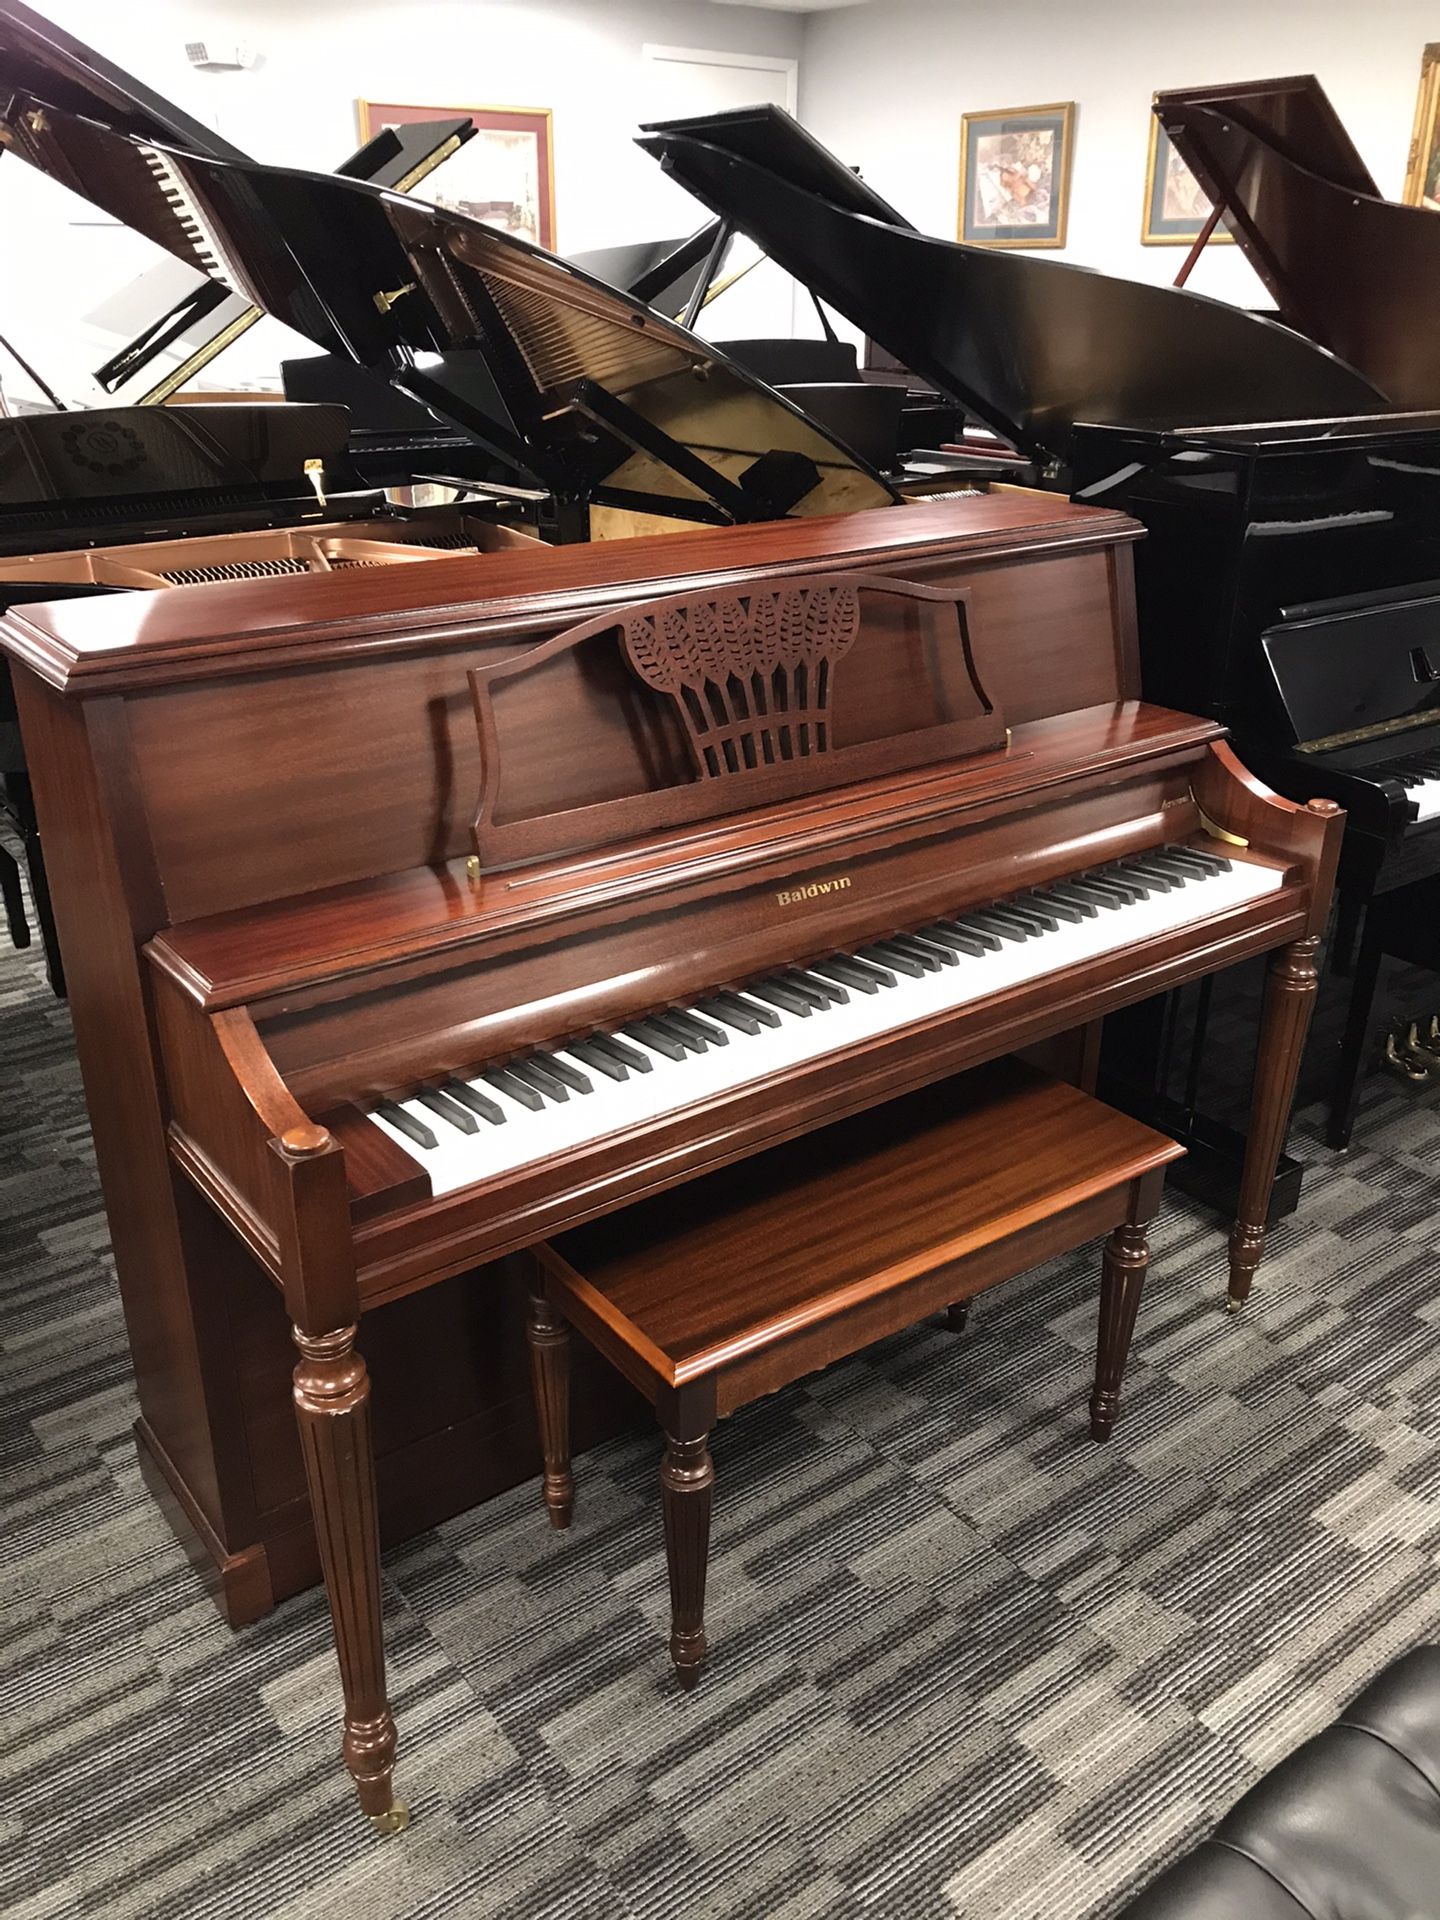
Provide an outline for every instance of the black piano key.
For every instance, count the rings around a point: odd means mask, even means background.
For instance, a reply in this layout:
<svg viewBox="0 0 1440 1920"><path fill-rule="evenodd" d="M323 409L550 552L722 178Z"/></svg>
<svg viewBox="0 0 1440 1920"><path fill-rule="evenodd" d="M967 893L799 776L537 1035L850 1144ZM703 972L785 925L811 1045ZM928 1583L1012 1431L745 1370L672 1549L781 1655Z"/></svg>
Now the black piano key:
<svg viewBox="0 0 1440 1920"><path fill-rule="evenodd" d="M484 1070L478 1077L494 1088L530 1111L541 1111L546 1103L541 1093L509 1072L497 1069Z"/></svg>
<svg viewBox="0 0 1440 1920"><path fill-rule="evenodd" d="M563 1081L548 1072L531 1057L524 1060L512 1060L507 1063L506 1071L536 1092L558 1103L568 1102L568 1090Z"/></svg>
<svg viewBox="0 0 1440 1920"><path fill-rule="evenodd" d="M1110 863L1104 869L1087 876L1097 884L1128 888L1132 900L1147 899L1152 890L1151 886L1134 873L1124 871L1118 863Z"/></svg>
<svg viewBox="0 0 1440 1920"><path fill-rule="evenodd" d="M587 1043L591 1048L605 1054L613 1061L640 1073L647 1073L653 1070L653 1064L647 1052L611 1034L597 1032L590 1037Z"/></svg>
<svg viewBox="0 0 1440 1920"><path fill-rule="evenodd" d="M984 909L979 916L983 922L1004 937L1022 940L1035 936L1041 929L1022 915L1011 912L1007 907L996 906Z"/></svg>
<svg viewBox="0 0 1440 1920"><path fill-rule="evenodd" d="M1206 874L1231 870L1232 863L1229 857L1215 852L1209 848L1198 848L1191 845L1174 844L1165 850L1177 858L1199 864Z"/></svg>
<svg viewBox="0 0 1440 1920"><path fill-rule="evenodd" d="M761 982L748 984L745 991L748 998L759 999L802 1018L808 1018L814 1010L814 1004L809 996L802 993L780 981L767 979Z"/></svg>
<svg viewBox="0 0 1440 1920"><path fill-rule="evenodd" d="M692 1009L683 1010L672 1008L667 1011L667 1018L674 1023L682 1026L709 1045L720 1047L728 1045L730 1036L720 1027L701 1016Z"/></svg>
<svg viewBox="0 0 1440 1920"><path fill-rule="evenodd" d="M1086 874L1085 884L1100 893L1107 895L1119 905L1133 904L1146 896L1141 887L1132 881L1116 878L1107 871Z"/></svg>
<svg viewBox="0 0 1440 1920"><path fill-rule="evenodd" d="M432 1150L437 1147L437 1137L433 1131L397 1104L388 1100L382 1100L375 1103L373 1111L423 1149Z"/></svg>
<svg viewBox="0 0 1440 1920"><path fill-rule="evenodd" d="M478 1123L475 1117L468 1109L446 1094L434 1088L422 1087L413 1096L418 1102L462 1133L473 1134L478 1131Z"/></svg>
<svg viewBox="0 0 1440 1920"><path fill-rule="evenodd" d="M969 927L976 927L993 935L1004 941L1023 941L1031 937L1029 928L1018 922L1000 916L991 908L975 908L970 910L956 923Z"/></svg>
<svg viewBox="0 0 1440 1920"><path fill-rule="evenodd" d="M697 1004L709 1017L728 1026L745 1035L753 1037L761 1032L762 1024L757 1014L741 1007L739 1003L722 1002L719 998L711 998Z"/></svg>
<svg viewBox="0 0 1440 1920"><path fill-rule="evenodd" d="M866 968L864 964L845 956L835 956L811 963L809 972L841 983L847 987L871 996L879 991L882 983L876 976L876 970Z"/></svg>
<svg viewBox="0 0 1440 1920"><path fill-rule="evenodd" d="M932 969L903 950L897 950L880 943L858 949L857 957L871 964L887 968L911 978L919 978Z"/></svg>
<svg viewBox="0 0 1440 1920"><path fill-rule="evenodd" d="M1162 849L1145 853L1140 864L1144 870L1157 871L1167 875L1183 885L1199 877L1199 870L1194 866L1173 856L1168 850Z"/></svg>
<svg viewBox="0 0 1440 1920"><path fill-rule="evenodd" d="M932 924L953 934L962 934L967 938L979 940L984 947L992 951L999 951L1003 945L999 935L984 926L976 916L961 914L947 917Z"/></svg>
<svg viewBox="0 0 1440 1920"><path fill-rule="evenodd" d="M1076 883L1068 880L1053 883L1047 891L1056 900L1067 904L1084 918L1096 916L1099 903Z"/></svg>
<svg viewBox="0 0 1440 1920"><path fill-rule="evenodd" d="M826 977L813 967L793 969L786 977L823 994L829 1004L839 1005L848 1004L849 994L846 986Z"/></svg>
<svg viewBox="0 0 1440 1920"><path fill-rule="evenodd" d="M1085 878L1065 883L1068 897L1088 902L1094 907L1110 910L1128 904L1129 896L1093 885Z"/></svg>
<svg viewBox="0 0 1440 1920"><path fill-rule="evenodd" d="M463 1081L451 1078L444 1083L444 1091L455 1101L461 1104L493 1125L502 1125L506 1123L507 1115L499 1104L480 1093Z"/></svg>
<svg viewBox="0 0 1440 1920"><path fill-rule="evenodd" d="M629 1070L624 1064L596 1046L584 1040L572 1040L567 1042L565 1051L611 1081L622 1082L628 1080Z"/></svg>
<svg viewBox="0 0 1440 1920"><path fill-rule="evenodd" d="M546 1049L534 1055L532 1062L562 1082L573 1091L583 1094L593 1092L593 1082L579 1069Z"/></svg>
<svg viewBox="0 0 1440 1920"><path fill-rule="evenodd" d="M781 1025L779 1015L768 1005L762 1004L753 996L746 996L726 991L710 997L717 1003L722 1003L743 1012L760 1021L763 1026L773 1029Z"/></svg>
<svg viewBox="0 0 1440 1920"><path fill-rule="evenodd" d="M1146 886L1165 892L1174 890L1178 884L1172 875L1147 866L1141 859L1130 858L1118 864L1115 870L1120 877L1133 878Z"/></svg>
<svg viewBox="0 0 1440 1920"><path fill-rule="evenodd" d="M1058 897L1052 889L1046 889L1024 897L1054 916L1058 922L1062 920L1072 924L1080 924L1086 916L1083 909L1071 902Z"/></svg>
<svg viewBox="0 0 1440 1920"><path fill-rule="evenodd" d="M689 1027L669 1009L662 1013L652 1013L646 1017L647 1024L679 1041L688 1052L702 1055L707 1049L707 1043L703 1035Z"/></svg>
<svg viewBox="0 0 1440 1920"><path fill-rule="evenodd" d="M830 995L820 982L807 982L800 970L788 969L777 977L780 982L806 998L816 1011L826 1011L831 1004Z"/></svg>
<svg viewBox="0 0 1440 1920"><path fill-rule="evenodd" d="M900 952L919 962L927 973L939 973L943 964L938 948L925 946L924 941L917 941L905 933L891 933L888 940L876 941L876 947L883 952ZM954 966L954 954L947 954L948 965Z"/></svg>
<svg viewBox="0 0 1440 1920"><path fill-rule="evenodd" d="M918 948L938 957L943 966L954 966L959 963L955 949L948 943L928 937L924 930L913 930L902 937L914 948Z"/></svg>
<svg viewBox="0 0 1440 1920"><path fill-rule="evenodd" d="M630 1038L647 1046L670 1060L678 1062L685 1059L688 1049L682 1042L651 1024L649 1020L639 1020L630 1024L623 1030Z"/></svg>
<svg viewBox="0 0 1440 1920"><path fill-rule="evenodd" d="M1057 931L1060 923L1060 916L1043 902L1033 890L1013 897L1005 903L1011 910L1021 911L1039 922L1044 931Z"/></svg>
<svg viewBox="0 0 1440 1920"><path fill-rule="evenodd" d="M919 930L922 937L947 948L954 953L962 953L974 957L981 957L991 950L989 943L982 941L978 935L946 927L938 923L931 923Z"/></svg>

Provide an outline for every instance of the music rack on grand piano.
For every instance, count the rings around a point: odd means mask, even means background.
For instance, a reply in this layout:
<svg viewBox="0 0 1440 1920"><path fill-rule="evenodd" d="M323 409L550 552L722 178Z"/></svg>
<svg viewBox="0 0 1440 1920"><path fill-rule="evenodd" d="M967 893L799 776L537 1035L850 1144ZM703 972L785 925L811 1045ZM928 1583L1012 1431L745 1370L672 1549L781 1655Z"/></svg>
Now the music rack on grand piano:
<svg viewBox="0 0 1440 1920"><path fill-rule="evenodd" d="M1109 1011L1248 955L1272 954L1245 1181L1230 1244L1230 1302L1242 1303L1254 1273L1309 1010L1342 822L1331 801L1300 807L1270 794L1238 763L1217 726L1139 700L1127 518L1019 491L962 501L558 550L537 549L13 610L3 624L53 846L56 909L72 961L75 1026L139 1382L141 1459L172 1520L240 1620L326 1572L346 1693L346 1756L368 1813L388 1816L396 1735L384 1689L375 1542L419 1528L534 1470L519 1321L496 1261L554 1232L706 1171L744 1167L763 1148L1008 1052L1088 1030ZM370 1477L370 1391L362 1351L374 1367L378 1504ZM299 1436L286 1427L294 1329Z"/></svg>

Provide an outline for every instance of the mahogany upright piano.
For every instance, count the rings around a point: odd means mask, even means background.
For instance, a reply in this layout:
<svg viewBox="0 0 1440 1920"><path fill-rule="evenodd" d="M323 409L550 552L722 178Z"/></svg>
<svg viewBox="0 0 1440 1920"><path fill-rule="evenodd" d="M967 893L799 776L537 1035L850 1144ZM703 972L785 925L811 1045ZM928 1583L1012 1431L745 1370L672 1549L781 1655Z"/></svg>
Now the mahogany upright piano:
<svg viewBox="0 0 1440 1920"><path fill-rule="evenodd" d="M88 1100L139 1384L141 1459L177 1527L241 1621L325 1572L339 1635L349 1764L368 1814L391 1822L395 1727L385 1695L376 1542L429 1524L535 1468L521 1329L502 1262L538 1238L704 1171L743 1163L768 1146L1250 955L1272 954L1245 1183L1230 1243L1230 1302L1249 1292L1310 1004L1342 823L1335 805L1279 800L1242 768L1216 726L1140 700L1127 517L1011 491L978 499L591 545L14 609L2 625L38 784ZM581 1385L581 1445L603 1414L592 1381Z"/></svg>

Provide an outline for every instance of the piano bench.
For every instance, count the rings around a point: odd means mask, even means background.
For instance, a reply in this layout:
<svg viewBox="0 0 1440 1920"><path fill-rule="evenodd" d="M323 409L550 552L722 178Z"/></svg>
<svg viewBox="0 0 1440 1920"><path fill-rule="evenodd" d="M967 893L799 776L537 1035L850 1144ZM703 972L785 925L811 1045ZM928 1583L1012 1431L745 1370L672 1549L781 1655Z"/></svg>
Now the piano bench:
<svg viewBox="0 0 1440 1920"><path fill-rule="evenodd" d="M671 1657L682 1686L694 1686L706 1649L703 1609L713 1476L707 1437L716 1419L944 1309L961 1326L966 1302L988 1287L1105 1233L1097 1362L1089 1410L1094 1438L1109 1438L1148 1259L1147 1225L1158 1208L1167 1163L1184 1152L1175 1142L1015 1059L1004 1059L857 1115L533 1247L528 1328L544 1471L544 1499L555 1527L569 1525L573 1493L568 1434L568 1328L576 1327L654 1404L666 1443L660 1478L672 1602Z"/></svg>

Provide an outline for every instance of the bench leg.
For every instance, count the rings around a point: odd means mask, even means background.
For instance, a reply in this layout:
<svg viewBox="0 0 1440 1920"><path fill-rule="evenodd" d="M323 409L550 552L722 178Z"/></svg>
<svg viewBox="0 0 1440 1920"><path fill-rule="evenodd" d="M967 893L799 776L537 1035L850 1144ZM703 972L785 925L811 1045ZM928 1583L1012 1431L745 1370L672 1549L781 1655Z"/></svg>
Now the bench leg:
<svg viewBox="0 0 1440 1920"><path fill-rule="evenodd" d="M696 1685L707 1648L704 1607L714 1472L706 1432L694 1438L679 1438L668 1433L660 1475L672 1612L670 1652L679 1682L687 1691Z"/></svg>
<svg viewBox="0 0 1440 1920"><path fill-rule="evenodd" d="M1102 1442L1110 1437L1118 1412L1121 1385L1149 1260L1148 1232L1145 1224L1123 1223L1114 1229L1104 1246L1095 1380L1090 1402L1091 1437Z"/></svg>
<svg viewBox="0 0 1440 1920"><path fill-rule="evenodd" d="M531 1285L527 1326L533 1392L543 1460L543 1496L553 1529L568 1529L573 1515L573 1482L569 1425L570 1407L570 1333L564 1319L537 1282Z"/></svg>
<svg viewBox="0 0 1440 1920"><path fill-rule="evenodd" d="M964 1332L967 1328L970 1310L970 1301L953 1303L945 1309L945 1323L948 1330L957 1333Z"/></svg>
<svg viewBox="0 0 1440 1920"><path fill-rule="evenodd" d="M301 1357L295 1369L293 1395L312 1510L332 1618L345 1704L343 1752L363 1809L379 1832L399 1832L408 1822L408 1812L391 1791L398 1735L386 1691L375 1480L370 1425L370 1387L365 1363L354 1347L355 1326L319 1333L296 1327L292 1332Z"/></svg>

